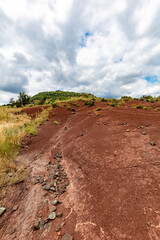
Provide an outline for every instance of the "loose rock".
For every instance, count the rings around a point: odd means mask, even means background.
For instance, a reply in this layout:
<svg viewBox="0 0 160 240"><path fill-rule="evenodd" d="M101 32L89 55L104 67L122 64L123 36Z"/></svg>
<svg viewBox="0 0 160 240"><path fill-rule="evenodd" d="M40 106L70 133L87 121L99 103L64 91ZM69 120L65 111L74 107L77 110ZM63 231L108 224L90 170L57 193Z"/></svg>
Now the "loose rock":
<svg viewBox="0 0 160 240"><path fill-rule="evenodd" d="M49 191L51 186L49 185L51 184L48 184L44 186L44 190L45 190Z"/></svg>
<svg viewBox="0 0 160 240"><path fill-rule="evenodd" d="M67 233L68 234L65 234L62 238L62 240L74 240L72 236L71 235Z"/></svg>
<svg viewBox="0 0 160 240"><path fill-rule="evenodd" d="M152 141L149 143L153 146L155 146L157 144L153 141Z"/></svg>
<svg viewBox="0 0 160 240"><path fill-rule="evenodd" d="M61 230L60 226L56 225L55 228L56 233L57 232L61 231Z"/></svg>
<svg viewBox="0 0 160 240"><path fill-rule="evenodd" d="M55 187L51 187L50 190L54 192L56 191Z"/></svg>
<svg viewBox="0 0 160 240"><path fill-rule="evenodd" d="M17 210L19 206L17 205L15 205L12 210L15 211Z"/></svg>
<svg viewBox="0 0 160 240"><path fill-rule="evenodd" d="M56 199L51 203L55 206L60 202L58 201L60 200Z"/></svg>
<svg viewBox="0 0 160 240"><path fill-rule="evenodd" d="M56 213L55 212L51 212L48 216L49 221L50 220L54 220L56 217Z"/></svg>
<svg viewBox="0 0 160 240"><path fill-rule="evenodd" d="M148 134L146 132L142 132L143 136L144 135Z"/></svg>
<svg viewBox="0 0 160 240"><path fill-rule="evenodd" d="M6 208L2 207L0 207L0 217L6 210Z"/></svg>
<svg viewBox="0 0 160 240"><path fill-rule="evenodd" d="M34 230L38 230L40 227L40 222L37 218L34 222L33 227Z"/></svg>
<svg viewBox="0 0 160 240"><path fill-rule="evenodd" d="M63 213L62 215L62 212L58 212L57 215L57 217L62 217Z"/></svg>
<svg viewBox="0 0 160 240"><path fill-rule="evenodd" d="M54 212L55 212L57 208L55 207L57 206L51 206L51 211Z"/></svg>

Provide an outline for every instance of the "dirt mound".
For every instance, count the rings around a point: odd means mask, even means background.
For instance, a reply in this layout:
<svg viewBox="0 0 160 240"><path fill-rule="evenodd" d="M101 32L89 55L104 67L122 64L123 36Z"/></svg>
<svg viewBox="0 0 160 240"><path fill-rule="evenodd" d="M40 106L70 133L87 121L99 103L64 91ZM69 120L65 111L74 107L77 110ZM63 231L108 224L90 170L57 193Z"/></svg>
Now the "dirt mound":
<svg viewBox="0 0 160 240"><path fill-rule="evenodd" d="M41 113L44 109L46 109L50 107L51 106L47 105L45 106L40 106L34 107L24 108L22 111L28 115L31 116L37 116L35 115Z"/></svg>
<svg viewBox="0 0 160 240"><path fill-rule="evenodd" d="M68 233L76 240L82 239L87 240L91 239L98 240L120 240L124 239L141 240L156 240L160 239L160 195L159 187L160 173L160 142L159 138L160 132L159 120L160 116L160 112L153 110L147 110L130 108L128 104L118 107L111 107L104 103L100 102L91 107L85 106L81 103L74 106L74 112L66 107L58 107L54 109L54 116L51 112L49 122L41 127L37 135L26 140L27 150L23 150L16 160L24 164L29 174L27 179L18 185L8 188L3 203L7 210L0 218L0 238L5 240L12 239L62 239L63 236ZM55 125L54 121L58 121L61 124ZM18 209L12 210L16 205L18 205ZM61 202L55 204L55 200ZM102 108L96 111L97 107Z"/></svg>

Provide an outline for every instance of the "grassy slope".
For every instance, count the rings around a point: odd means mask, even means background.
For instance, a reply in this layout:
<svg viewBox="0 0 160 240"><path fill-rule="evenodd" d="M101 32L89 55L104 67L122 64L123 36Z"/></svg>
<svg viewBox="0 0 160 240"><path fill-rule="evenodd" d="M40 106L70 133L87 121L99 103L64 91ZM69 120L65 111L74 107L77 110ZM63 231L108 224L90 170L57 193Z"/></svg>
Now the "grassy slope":
<svg viewBox="0 0 160 240"><path fill-rule="evenodd" d="M28 134L36 135L37 129L37 127L48 119L48 115L50 108L49 108L41 113L34 119L33 119L25 114L22 114L20 108L2 107L0 107L0 187L9 184L15 183L20 181L24 178L25 174L24 170L22 166L17 166L14 161L15 156L18 154L21 145L21 141L27 133Z"/></svg>
<svg viewBox="0 0 160 240"><path fill-rule="evenodd" d="M80 97L89 98L94 97L94 95L87 93L81 93L71 92L65 91L61 91L57 90L59 91L42 92L35 95L31 98L33 101L36 100L40 100L44 98L49 99L53 101L58 100L64 100L74 97Z"/></svg>

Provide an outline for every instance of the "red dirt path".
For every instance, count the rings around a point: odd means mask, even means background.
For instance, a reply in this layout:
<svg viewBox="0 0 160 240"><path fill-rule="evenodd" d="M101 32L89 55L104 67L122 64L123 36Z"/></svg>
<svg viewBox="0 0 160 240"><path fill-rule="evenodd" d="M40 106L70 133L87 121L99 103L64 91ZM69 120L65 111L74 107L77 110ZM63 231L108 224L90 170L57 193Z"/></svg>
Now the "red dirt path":
<svg viewBox="0 0 160 240"><path fill-rule="evenodd" d="M17 158L17 161L23 163L29 173L28 177L24 182L9 188L3 201L3 203L7 210L0 219L0 239L6 240L15 239L21 240L32 239L61 239L65 233L71 234L75 240L125 240L160 240L160 156L160 127L159 122L160 116L160 112L153 110L147 110L135 109L125 106L112 108L105 103L96 103L96 106L90 107L80 105L79 107L74 106L78 111L74 114L66 108L54 108L55 115L50 114L50 120L40 128L37 136L26 139L25 143L26 147ZM63 212L62 218L57 218L52 222L47 223L38 230L33 231L33 222L38 217L44 220L48 215L52 207L50 203L55 199L54 194L45 191L40 183L34 184L35 176L42 176L46 179L49 179L48 165L55 163L54 155L62 151L62 157L61 164L67 174L69 180L69 184L65 193L60 196L61 204L57 206L57 211ZM57 235L54 227L65 221L65 224ZM98 106L102 108L101 114L98 116L92 111ZM12 209L15 204L19 206L18 210L13 212ZM61 121L61 125L55 125L53 121ZM155 142L156 146L150 144L151 140ZM141 133L146 131L146 136ZM13 228L15 232L11 234Z"/></svg>

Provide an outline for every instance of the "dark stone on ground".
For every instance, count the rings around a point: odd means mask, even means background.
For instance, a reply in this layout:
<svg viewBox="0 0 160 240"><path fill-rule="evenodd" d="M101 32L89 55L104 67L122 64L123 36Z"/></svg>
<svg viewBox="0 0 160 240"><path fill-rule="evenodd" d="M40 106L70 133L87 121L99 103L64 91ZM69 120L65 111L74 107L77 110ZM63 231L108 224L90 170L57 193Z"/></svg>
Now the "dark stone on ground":
<svg viewBox="0 0 160 240"><path fill-rule="evenodd" d="M33 227L34 230L38 230L40 227L40 222L37 218L34 222Z"/></svg>
<svg viewBox="0 0 160 240"><path fill-rule="evenodd" d="M67 233L68 234L65 234L62 238L62 240L74 240L72 236L71 235Z"/></svg>
<svg viewBox="0 0 160 240"><path fill-rule="evenodd" d="M58 203L59 205L59 200L57 199L55 199L52 203L55 207Z"/></svg>
<svg viewBox="0 0 160 240"><path fill-rule="evenodd" d="M62 212L58 212L57 215L57 217L62 217Z"/></svg>
<svg viewBox="0 0 160 240"><path fill-rule="evenodd" d="M143 136L144 135L148 134L146 132L142 132Z"/></svg>
<svg viewBox="0 0 160 240"><path fill-rule="evenodd" d="M51 184L48 184L44 186L44 190L45 190L49 191L51 186L49 185Z"/></svg>
<svg viewBox="0 0 160 240"><path fill-rule="evenodd" d="M57 225L54 227L56 232L62 231L61 230L61 229L59 225Z"/></svg>

